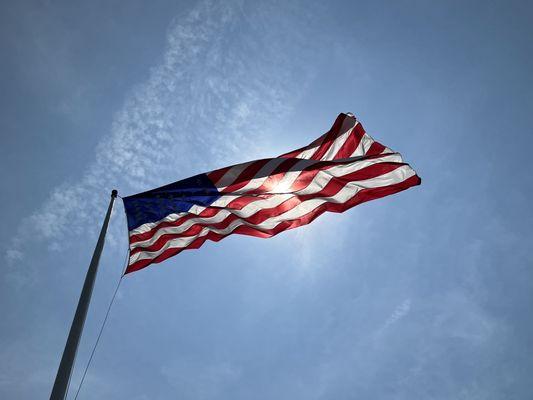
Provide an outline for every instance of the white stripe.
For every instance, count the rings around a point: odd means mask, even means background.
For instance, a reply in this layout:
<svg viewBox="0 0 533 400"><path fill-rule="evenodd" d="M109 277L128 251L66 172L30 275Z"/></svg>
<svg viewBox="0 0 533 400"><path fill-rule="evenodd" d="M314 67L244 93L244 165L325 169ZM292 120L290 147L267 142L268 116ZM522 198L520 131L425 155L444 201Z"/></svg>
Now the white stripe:
<svg viewBox="0 0 533 400"><path fill-rule="evenodd" d="M257 161L251 161L253 162L248 162L232 166L217 182L214 182L214 185L218 187L226 187L232 184L245 169Z"/></svg>
<svg viewBox="0 0 533 400"><path fill-rule="evenodd" d="M319 159L323 161L328 160L333 160L334 156L336 155L338 151L345 143L348 138L351 135L352 131L351 129L343 134L336 138L324 155Z"/></svg>
<svg viewBox="0 0 533 400"><path fill-rule="evenodd" d="M270 218L259 224L251 224L241 219L232 221L228 227L220 229L204 227L200 233L191 237L183 237L170 240L158 251L148 252L140 252L135 254L130 257L130 265L141 260L154 258L161 254L169 248L182 248L187 246L197 238L207 235L210 231L222 235L228 235L239 226L246 225L261 231L274 229L278 224L284 221L297 219L314 210L322 204L327 202L336 203L345 203L357 194L360 190L368 188L384 187L401 182L416 174L407 164L397 169L388 173L375 178L356 182L349 182L343 189L333 196L327 197L315 198L305 201L284 213Z"/></svg>
<svg viewBox="0 0 533 400"><path fill-rule="evenodd" d="M328 150L320 160L333 160L335 156L338 152L344 145L348 139L353 133L353 129L354 129L358 122L354 120L351 122L355 122L355 124L351 123L346 131L342 134L337 137ZM349 123L350 121L345 120L343 124Z"/></svg>
<svg viewBox="0 0 533 400"><path fill-rule="evenodd" d="M317 162L316 161L306 160L300 160L287 172L286 172L281 180L274 187L264 193L270 194L278 192L285 192L289 190L305 168Z"/></svg>
<svg viewBox="0 0 533 400"><path fill-rule="evenodd" d="M273 171L283 162L287 160L282 158L275 158L269 160L256 174L257 178L251 179L242 189L238 189L238 193L245 193L261 186L265 180L267 180ZM219 191L224 191L229 185L222 187L215 185Z"/></svg>
<svg viewBox="0 0 533 400"><path fill-rule="evenodd" d="M130 231L129 232L129 237L147 232L158 226L160 224L166 222L176 222L181 218L191 214L195 214L197 215L201 213L206 207L194 204L187 212L176 213L178 214L173 213L168 215L162 219L155 222L146 223Z"/></svg>
<svg viewBox="0 0 533 400"><path fill-rule="evenodd" d="M353 132L353 128L359 123L354 116L349 116L343 120L341 127L339 131L344 133L337 136L334 143L332 145L321 159L322 160L332 160L337 153L339 149L343 146L346 141ZM314 142L307 146L307 149L299 153L295 158L310 159L323 144L325 139L329 132L322 136ZM313 144L318 142L314 147Z"/></svg>
<svg viewBox="0 0 533 400"><path fill-rule="evenodd" d="M357 147L351 155L350 157L359 157L364 156L374 141L370 136L365 133L361 139Z"/></svg>
<svg viewBox="0 0 533 400"><path fill-rule="evenodd" d="M315 153L320 146L316 146L316 147L311 148L303 151L294 157L297 158L306 159L310 159Z"/></svg>
<svg viewBox="0 0 533 400"><path fill-rule="evenodd" d="M182 212L180 213L174 213L168 215L162 219L157 221L143 224L136 228L129 231L129 237L149 231L158 225L164 222L173 222L188 214L187 212Z"/></svg>

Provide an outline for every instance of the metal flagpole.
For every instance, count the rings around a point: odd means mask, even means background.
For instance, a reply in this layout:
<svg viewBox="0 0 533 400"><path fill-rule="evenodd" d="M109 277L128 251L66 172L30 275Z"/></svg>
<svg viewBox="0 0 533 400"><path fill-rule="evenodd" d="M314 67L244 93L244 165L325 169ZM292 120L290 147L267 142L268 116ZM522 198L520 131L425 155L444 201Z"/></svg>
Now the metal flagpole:
<svg viewBox="0 0 533 400"><path fill-rule="evenodd" d="M114 202L118 194L117 190L113 190L108 208L100 233L86 276L75 314L65 346L50 398L50 400L65 400L79 342L81 336L93 289L99 262L105 240L106 233Z"/></svg>

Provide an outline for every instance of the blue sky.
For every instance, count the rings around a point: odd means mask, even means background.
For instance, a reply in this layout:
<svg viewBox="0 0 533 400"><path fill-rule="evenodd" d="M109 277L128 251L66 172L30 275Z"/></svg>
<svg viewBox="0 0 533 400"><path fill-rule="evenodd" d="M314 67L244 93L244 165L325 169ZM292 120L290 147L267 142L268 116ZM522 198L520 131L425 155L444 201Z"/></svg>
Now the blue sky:
<svg viewBox="0 0 533 400"><path fill-rule="evenodd" d="M533 303L531 173L533 82L532 6L526 2L245 2L131 2L3 2L0 11L1 81L0 110L2 199L0 307L0 398L34 399L48 396L111 189L127 195L225 165L279 154L307 144L328 129L339 112L353 112L376 139L403 154L423 179L422 186L333 215L325 215L311 225L266 240L234 235L125 277L79 399L523 399L532 398ZM115 209L72 382L75 390L123 265L126 249L125 219L120 201Z"/></svg>

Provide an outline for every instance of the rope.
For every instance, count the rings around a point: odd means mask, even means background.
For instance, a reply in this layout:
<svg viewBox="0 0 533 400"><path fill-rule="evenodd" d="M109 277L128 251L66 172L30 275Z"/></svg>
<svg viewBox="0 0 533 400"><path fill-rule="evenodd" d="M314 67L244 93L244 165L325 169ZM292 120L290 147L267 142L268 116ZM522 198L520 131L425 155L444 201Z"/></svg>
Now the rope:
<svg viewBox="0 0 533 400"><path fill-rule="evenodd" d="M123 278L125 276L124 273L128 263L129 250L126 254L124 271L123 271L119 280L116 287L111 300L108 307L103 321L101 326L95 343L93 347L89 358L84 370L82 377L75 395L74 400L77 399L85 379L86 375L91 363L103 332L105 326L113 304Z"/></svg>

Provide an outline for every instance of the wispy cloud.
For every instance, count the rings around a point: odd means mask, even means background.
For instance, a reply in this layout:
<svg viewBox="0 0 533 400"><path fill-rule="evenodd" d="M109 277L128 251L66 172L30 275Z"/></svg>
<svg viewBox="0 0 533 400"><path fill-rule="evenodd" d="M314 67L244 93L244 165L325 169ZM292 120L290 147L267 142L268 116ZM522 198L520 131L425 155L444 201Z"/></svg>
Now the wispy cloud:
<svg viewBox="0 0 533 400"><path fill-rule="evenodd" d="M393 325L408 315L411 309L411 299L406 299L396 307L389 317L386 320L378 331L376 337L380 338L382 334Z"/></svg>
<svg viewBox="0 0 533 400"><path fill-rule="evenodd" d="M42 238L52 251L67 236L79 235L96 230L111 189L116 188L124 195L143 190L230 162L242 161L243 148L248 159L259 155L272 120L279 120L286 116L300 96L312 72L306 64L306 58L310 53L303 50L302 42L305 38L306 15L299 15L300 25L288 24L291 11L287 6L248 6L240 1L222 2L202 1L187 15L174 21L168 29L166 50L160 63L152 69L148 80L132 89L120 110L116 112L109 134L98 145L94 160L76 183L68 182L52 190L48 200L23 222L5 258L12 263L18 262L27 235Z"/></svg>
<svg viewBox="0 0 533 400"><path fill-rule="evenodd" d="M397 322L399 320L404 317L410 312L411 306L411 300L409 299L405 299L401 304L397 306L393 312L386 321L384 325L384 328L386 328Z"/></svg>

